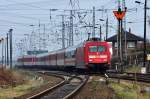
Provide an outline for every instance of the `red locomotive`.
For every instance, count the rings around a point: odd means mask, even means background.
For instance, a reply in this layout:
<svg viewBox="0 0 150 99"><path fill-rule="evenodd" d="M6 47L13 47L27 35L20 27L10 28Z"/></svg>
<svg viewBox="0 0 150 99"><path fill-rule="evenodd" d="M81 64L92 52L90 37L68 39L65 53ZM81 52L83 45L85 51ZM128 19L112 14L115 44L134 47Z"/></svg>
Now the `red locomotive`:
<svg viewBox="0 0 150 99"><path fill-rule="evenodd" d="M18 65L21 66L29 67L46 68L67 68L84 69L90 70L93 69L104 70L108 69L110 65L110 61L112 56L112 46L106 42L105 41L101 42L98 38L92 38L76 46L68 47L68 48L55 51L44 54L32 55L27 55L20 58L18 58Z"/></svg>

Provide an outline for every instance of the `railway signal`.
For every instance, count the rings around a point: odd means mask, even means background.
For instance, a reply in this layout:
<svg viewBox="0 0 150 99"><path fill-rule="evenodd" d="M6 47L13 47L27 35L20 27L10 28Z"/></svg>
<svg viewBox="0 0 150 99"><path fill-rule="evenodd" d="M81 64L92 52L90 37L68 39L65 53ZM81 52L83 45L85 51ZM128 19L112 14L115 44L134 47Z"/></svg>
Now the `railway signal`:
<svg viewBox="0 0 150 99"><path fill-rule="evenodd" d="M118 44L118 54L120 61L121 65L122 65L123 57L123 44L122 37L123 37L122 34L123 36L122 31L123 33L122 26L122 20L125 15L125 11L122 11L120 7L118 7L118 11L113 11L114 14L118 21L118 42L117 40ZM121 71L123 71L123 67L121 66Z"/></svg>
<svg viewBox="0 0 150 99"><path fill-rule="evenodd" d="M115 16L118 20L122 20L125 15L125 11L121 11L121 8L119 8L118 11L113 11L113 12Z"/></svg>

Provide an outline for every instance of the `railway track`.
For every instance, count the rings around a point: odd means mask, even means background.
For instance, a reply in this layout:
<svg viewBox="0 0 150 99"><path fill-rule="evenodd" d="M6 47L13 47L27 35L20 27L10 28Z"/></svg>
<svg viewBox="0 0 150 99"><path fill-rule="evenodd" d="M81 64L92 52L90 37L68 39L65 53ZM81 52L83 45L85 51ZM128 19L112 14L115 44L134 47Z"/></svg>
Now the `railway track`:
<svg viewBox="0 0 150 99"><path fill-rule="evenodd" d="M136 73L107 73L108 77L113 78L121 79L135 81L147 83L150 83L150 74L146 74Z"/></svg>
<svg viewBox="0 0 150 99"><path fill-rule="evenodd" d="M67 81L67 82L63 84L65 85L63 85L57 89L55 90L51 93L50 93L43 97L41 97L39 98L46 99L68 99L74 96L77 91L86 83L87 80L88 79L82 76L82 77L73 76L75 77L70 77Z"/></svg>
<svg viewBox="0 0 150 99"><path fill-rule="evenodd" d="M29 96L25 98L25 97L22 99L68 99L74 96L75 94L76 96L77 91L82 88L87 81L88 80L88 76L82 75L72 75L67 73L57 72L59 73L55 72L41 72L39 73L43 73L47 75L53 75L58 77L60 77L58 76L63 77L64 80L56 85L52 87L49 87L49 89L47 85L47 88L39 93L37 93L33 95ZM18 97L17 99L19 99Z"/></svg>

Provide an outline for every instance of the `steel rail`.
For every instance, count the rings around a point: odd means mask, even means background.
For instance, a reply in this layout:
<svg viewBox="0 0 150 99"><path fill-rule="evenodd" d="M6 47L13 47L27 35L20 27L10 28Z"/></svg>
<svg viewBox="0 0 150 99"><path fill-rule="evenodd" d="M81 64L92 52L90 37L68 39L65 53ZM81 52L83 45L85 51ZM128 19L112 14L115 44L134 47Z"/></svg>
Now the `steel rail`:
<svg viewBox="0 0 150 99"><path fill-rule="evenodd" d="M119 74L115 73L107 73L110 79L111 78L116 78L120 79L129 80L141 82L150 83L150 74L144 74L136 73L138 74L134 73L126 73L122 74L118 73Z"/></svg>
<svg viewBox="0 0 150 99"><path fill-rule="evenodd" d="M46 93L59 87L65 83L65 80L61 82L52 87L49 88L37 94L27 98L28 99L33 99L37 98Z"/></svg>
<svg viewBox="0 0 150 99"><path fill-rule="evenodd" d="M73 91L69 94L62 99L70 99L74 97L72 96L75 96L78 91L85 85L88 80L89 76L87 76L86 79L84 79L83 83L82 83Z"/></svg>
<svg viewBox="0 0 150 99"><path fill-rule="evenodd" d="M88 79L88 77L83 77L83 78L76 75L70 76L72 75L67 75L71 77L67 80L68 81L61 86L54 90L51 90L51 92L46 94L41 97L39 97L37 98L49 99L53 98L58 99L68 99L76 95L77 92L84 86ZM74 79L77 79L81 81L78 82L70 82Z"/></svg>

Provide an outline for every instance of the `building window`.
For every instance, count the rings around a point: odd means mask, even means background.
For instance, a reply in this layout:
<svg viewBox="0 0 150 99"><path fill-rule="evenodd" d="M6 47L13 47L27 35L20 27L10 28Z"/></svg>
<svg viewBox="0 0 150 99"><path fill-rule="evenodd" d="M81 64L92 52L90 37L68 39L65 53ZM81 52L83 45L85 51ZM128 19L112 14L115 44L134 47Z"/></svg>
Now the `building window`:
<svg viewBox="0 0 150 99"><path fill-rule="evenodd" d="M135 48L135 42L128 42L127 45L128 48Z"/></svg>
<svg viewBox="0 0 150 99"><path fill-rule="evenodd" d="M114 47L117 48L118 47L118 43L116 42L115 41Z"/></svg>

